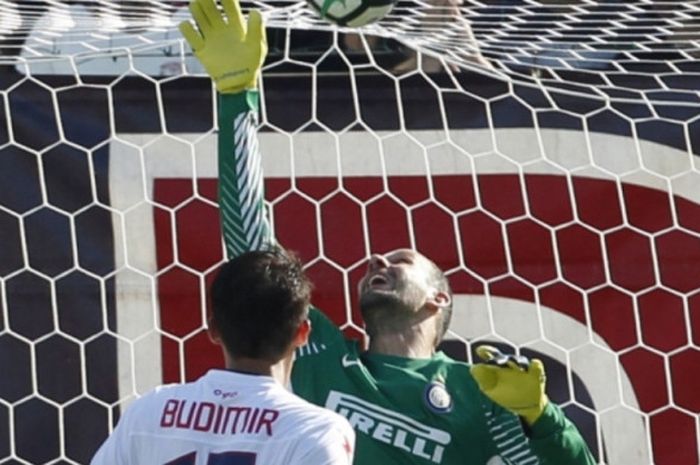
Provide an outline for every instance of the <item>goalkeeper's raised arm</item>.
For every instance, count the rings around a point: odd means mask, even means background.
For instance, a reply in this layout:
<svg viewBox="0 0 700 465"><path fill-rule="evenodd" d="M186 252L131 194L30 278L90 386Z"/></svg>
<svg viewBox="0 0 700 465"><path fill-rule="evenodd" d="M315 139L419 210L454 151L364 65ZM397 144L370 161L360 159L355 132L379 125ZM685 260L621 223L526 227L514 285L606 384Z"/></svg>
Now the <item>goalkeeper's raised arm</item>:
<svg viewBox="0 0 700 465"><path fill-rule="evenodd" d="M265 212L262 168L256 134L258 103L257 81L267 52L267 43L263 20L259 12L254 10L250 12L247 23L244 22L239 3L233 0L221 0L225 14L220 13L213 0L197 0L190 3L190 10L198 29L189 22L180 23L181 32L216 85L219 105L218 114L219 134L218 138L219 196L223 233L228 257L232 258L246 251L265 248L274 241Z"/></svg>
<svg viewBox="0 0 700 465"><path fill-rule="evenodd" d="M294 393L313 403L331 409L348 417L356 430L355 465L398 463L408 465L492 465L497 464L530 465L592 465L594 461L578 431L544 395L544 367L534 361L525 367L485 366L473 368L440 352L438 347L447 330L452 313L452 293L447 275L431 260L415 250L401 249L371 256L358 290L358 302L369 340L368 351L354 341L346 341L336 326L316 310L310 313L313 328L309 343L299 349L291 377ZM230 257L272 242L272 235L264 214L261 165L256 140L257 91L255 87L267 47L261 17L252 10L246 25L236 0L222 0L223 16L213 0L195 0L190 6L197 28L186 22L181 31L216 84L219 95L219 136L220 200L226 246Z"/></svg>

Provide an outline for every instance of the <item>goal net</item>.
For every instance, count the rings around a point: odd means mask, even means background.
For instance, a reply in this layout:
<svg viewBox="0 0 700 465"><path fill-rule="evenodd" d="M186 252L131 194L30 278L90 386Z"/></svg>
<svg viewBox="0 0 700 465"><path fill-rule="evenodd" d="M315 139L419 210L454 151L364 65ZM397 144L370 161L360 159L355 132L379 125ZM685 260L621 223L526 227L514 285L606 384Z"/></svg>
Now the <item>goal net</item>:
<svg viewBox="0 0 700 465"><path fill-rule="evenodd" d="M698 465L700 430L700 1L504 1L400 0L387 18L360 31L338 30L320 20L303 1L248 1L268 18L270 53L264 69L259 135L270 216L278 241L299 252L316 286L314 301L353 337L363 337L354 292L370 255L406 246L417 249L446 270L455 293L454 321L443 351L471 362L473 346L486 342L546 361L549 395L579 427L601 464ZM217 199L215 92L177 32L176 24L187 17L185 1L0 1L0 389L0 463L87 463L128 403L158 384L191 380L223 361L206 337L206 288L223 257Z"/></svg>

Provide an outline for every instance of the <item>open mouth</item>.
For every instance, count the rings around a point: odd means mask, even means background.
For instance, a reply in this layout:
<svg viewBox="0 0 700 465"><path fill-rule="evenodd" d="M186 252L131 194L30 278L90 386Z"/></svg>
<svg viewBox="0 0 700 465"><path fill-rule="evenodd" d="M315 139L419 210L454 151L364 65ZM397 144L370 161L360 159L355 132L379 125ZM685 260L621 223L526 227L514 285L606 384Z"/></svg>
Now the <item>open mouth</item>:
<svg viewBox="0 0 700 465"><path fill-rule="evenodd" d="M376 274L368 280L367 287L370 289L391 289L391 283L389 279L385 275L381 274Z"/></svg>

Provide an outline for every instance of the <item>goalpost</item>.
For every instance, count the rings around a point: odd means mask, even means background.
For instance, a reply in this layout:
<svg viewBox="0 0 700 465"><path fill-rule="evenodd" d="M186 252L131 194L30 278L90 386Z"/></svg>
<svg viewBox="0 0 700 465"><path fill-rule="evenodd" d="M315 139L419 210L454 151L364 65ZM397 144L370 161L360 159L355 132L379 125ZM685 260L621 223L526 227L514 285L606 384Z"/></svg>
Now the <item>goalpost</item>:
<svg viewBox="0 0 700 465"><path fill-rule="evenodd" d="M262 77L260 141L270 217L279 241L300 253L316 286L314 301L353 337L363 337L354 293L370 253L412 246L434 260L449 276L455 292L454 320L443 350L469 362L476 343L487 342L545 360L549 394L578 425L601 464L697 465L700 458L700 7L700 2L557 0L476 1L400 0L388 18L361 31L338 31L317 18L303 1L245 2L267 16L271 49ZM127 403L160 383L190 380L222 361L205 336L206 288L223 256L217 208L215 93L177 32L176 23L187 17L185 1L0 1L0 397L0 463L87 463Z"/></svg>

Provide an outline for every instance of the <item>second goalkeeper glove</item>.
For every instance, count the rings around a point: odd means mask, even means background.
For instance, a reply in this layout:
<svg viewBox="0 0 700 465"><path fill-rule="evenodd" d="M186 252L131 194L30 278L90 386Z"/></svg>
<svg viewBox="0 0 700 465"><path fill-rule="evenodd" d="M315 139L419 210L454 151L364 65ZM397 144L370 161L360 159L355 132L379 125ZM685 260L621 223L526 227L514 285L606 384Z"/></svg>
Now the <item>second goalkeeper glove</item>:
<svg viewBox="0 0 700 465"><path fill-rule="evenodd" d="M476 349L477 355L485 362L471 366L471 372L482 392L494 402L523 418L528 425L533 425L541 415L548 403L548 399L545 393L545 374L544 367L541 361L537 359L530 361L526 358L503 354L495 347L484 345Z"/></svg>
<svg viewBox="0 0 700 465"><path fill-rule="evenodd" d="M220 13L214 0L194 0L189 4L190 11L196 23L198 30L188 21L181 22L179 29L208 73L215 83L218 91L222 93L234 93L255 87L260 69L267 53L267 41L262 17L259 11L255 10L250 11L247 26L243 23L243 17L238 0L221 0L225 15Z"/></svg>

